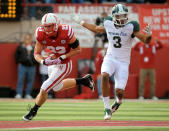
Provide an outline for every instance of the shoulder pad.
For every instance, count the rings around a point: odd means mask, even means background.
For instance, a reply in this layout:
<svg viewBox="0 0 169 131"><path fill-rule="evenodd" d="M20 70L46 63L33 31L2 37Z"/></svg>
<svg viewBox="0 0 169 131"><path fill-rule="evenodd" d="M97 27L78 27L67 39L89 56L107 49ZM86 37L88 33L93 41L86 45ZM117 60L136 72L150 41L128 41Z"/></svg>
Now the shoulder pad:
<svg viewBox="0 0 169 131"><path fill-rule="evenodd" d="M64 24L59 26L60 29L63 33L65 35L70 39L73 37L74 33L74 32L71 26L69 25Z"/></svg>
<svg viewBox="0 0 169 131"><path fill-rule="evenodd" d="M105 22L107 20L112 21L112 17L111 16L107 16L104 20Z"/></svg>
<svg viewBox="0 0 169 131"><path fill-rule="evenodd" d="M128 24L130 23L131 24L134 26L133 31L133 32L137 32L140 31L140 26L138 22L136 21L130 21Z"/></svg>

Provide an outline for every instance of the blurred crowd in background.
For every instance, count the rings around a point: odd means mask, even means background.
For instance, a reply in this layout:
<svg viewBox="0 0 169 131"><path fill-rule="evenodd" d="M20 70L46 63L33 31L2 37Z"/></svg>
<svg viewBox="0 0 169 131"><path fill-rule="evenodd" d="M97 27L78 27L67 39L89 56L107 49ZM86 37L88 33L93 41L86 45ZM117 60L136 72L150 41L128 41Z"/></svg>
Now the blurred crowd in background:
<svg viewBox="0 0 169 131"><path fill-rule="evenodd" d="M115 3L119 2L133 4L131 3L135 4L133 3L142 4L148 3L155 4L165 4L169 3L169 0L24 0L23 3L24 4L26 8L24 9L28 10L25 12L29 12L27 16L29 16L32 20L39 19L41 18L45 11L46 12L53 12L53 8L50 6L39 6L42 4L62 4L66 3L79 4L83 4L87 3L85 4L96 3L105 3L103 4L110 3ZM28 4L36 4L36 6L32 6ZM43 9L43 13L42 11ZM30 6L27 6L28 5Z"/></svg>

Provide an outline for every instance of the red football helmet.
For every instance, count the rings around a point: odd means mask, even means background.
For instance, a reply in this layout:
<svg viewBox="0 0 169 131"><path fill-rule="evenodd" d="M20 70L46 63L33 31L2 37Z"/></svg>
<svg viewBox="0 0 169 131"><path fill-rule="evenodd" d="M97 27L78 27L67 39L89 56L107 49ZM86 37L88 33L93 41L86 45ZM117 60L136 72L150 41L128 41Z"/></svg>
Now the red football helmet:
<svg viewBox="0 0 169 131"><path fill-rule="evenodd" d="M48 37L55 35L58 29L58 27L60 23L60 21L57 16L53 13L49 13L45 14L42 18L41 23L42 25L41 26L43 27L43 31L45 32Z"/></svg>

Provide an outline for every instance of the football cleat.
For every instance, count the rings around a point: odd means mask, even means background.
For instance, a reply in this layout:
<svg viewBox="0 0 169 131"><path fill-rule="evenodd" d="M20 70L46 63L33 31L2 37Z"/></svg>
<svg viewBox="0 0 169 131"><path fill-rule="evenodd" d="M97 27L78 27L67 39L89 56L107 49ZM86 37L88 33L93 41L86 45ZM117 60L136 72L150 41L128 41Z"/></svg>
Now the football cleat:
<svg viewBox="0 0 169 131"><path fill-rule="evenodd" d="M83 77L83 78L88 80L87 86L92 90L93 93L95 91L95 87L94 82L90 74L88 74Z"/></svg>
<svg viewBox="0 0 169 131"><path fill-rule="evenodd" d="M110 120L112 116L112 113L110 109L105 108L105 112L104 110L105 113L104 120Z"/></svg>
<svg viewBox="0 0 169 131"><path fill-rule="evenodd" d="M118 109L121 104L120 104L115 101L111 108L111 113L113 113Z"/></svg>
<svg viewBox="0 0 169 131"><path fill-rule="evenodd" d="M28 114L24 115L22 119L27 122L32 120L36 115L37 113L37 111L35 111L31 108Z"/></svg>

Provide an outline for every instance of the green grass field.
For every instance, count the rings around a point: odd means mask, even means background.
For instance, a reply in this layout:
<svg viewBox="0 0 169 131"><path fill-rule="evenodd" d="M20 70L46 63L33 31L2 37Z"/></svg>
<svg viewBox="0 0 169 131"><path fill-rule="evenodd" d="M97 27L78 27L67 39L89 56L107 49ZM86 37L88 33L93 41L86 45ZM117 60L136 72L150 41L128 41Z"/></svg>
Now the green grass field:
<svg viewBox="0 0 169 131"><path fill-rule="evenodd" d="M103 106L103 102L99 100L82 100L60 99L58 100L56 99L52 100L48 100L40 109L37 116L32 120L35 121L61 121L70 120L68 121L77 120L103 120L104 113ZM118 111L113 114L112 120L118 120L116 121L122 120L155 121L169 121L169 101L165 100L153 101L147 100L143 101L131 100L124 100ZM0 99L0 121L22 121L22 116L29 111L26 110L28 104L34 105L34 100L26 100L4 99ZM167 127L145 127L147 126L139 127L131 127L133 126L126 127L122 127L115 126L111 127L64 127L48 128L26 129L16 129L19 130L47 130L45 131L52 130L58 130L83 131L108 131L112 130L121 131L125 130L130 131L144 130L147 131L147 130L152 131L169 131L169 126ZM9 129L13 131L15 129Z"/></svg>

